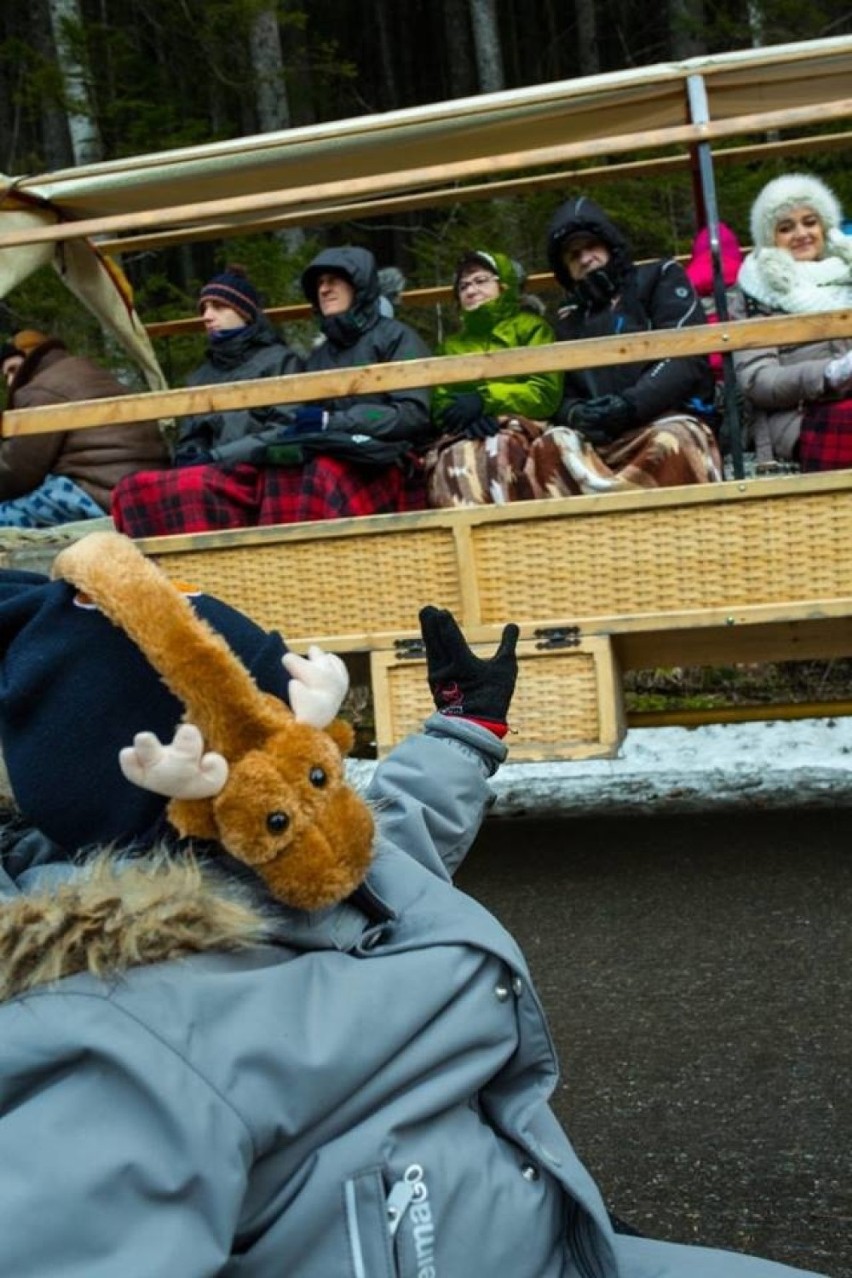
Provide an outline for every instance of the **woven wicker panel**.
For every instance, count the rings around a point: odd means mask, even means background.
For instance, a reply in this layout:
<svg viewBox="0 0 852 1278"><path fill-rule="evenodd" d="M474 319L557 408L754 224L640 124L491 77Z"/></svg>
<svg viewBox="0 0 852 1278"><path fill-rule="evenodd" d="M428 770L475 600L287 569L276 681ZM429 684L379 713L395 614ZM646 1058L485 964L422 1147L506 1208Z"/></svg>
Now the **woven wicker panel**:
<svg viewBox="0 0 852 1278"><path fill-rule="evenodd" d="M521 622L556 616L590 617L832 598L852 594L852 500L846 491L798 495L789 493L780 501L721 501L717 504L648 507L622 511L549 519L483 524L472 531L483 623L498 623L509 617Z"/></svg>
<svg viewBox="0 0 852 1278"><path fill-rule="evenodd" d="M461 609L455 549L452 533L445 529L425 529L388 535L258 544L156 555L157 561L170 576L195 584L240 609L264 627L280 629L290 641L319 636L362 636L371 631L416 630L418 608L435 600L455 611Z"/></svg>
<svg viewBox="0 0 852 1278"><path fill-rule="evenodd" d="M513 734L509 740L512 761L543 758L554 759L612 753L618 742L602 742L600 728L598 662L593 654L582 652L559 652L527 654L519 651L519 677L510 715ZM384 752L407 735L419 731L424 720L434 709L426 678L425 662L417 660L394 661L392 657L385 663L385 654L374 654L373 687L376 703L383 697L392 727L387 738L378 740L379 753ZM490 656L495 649L484 645L473 647L480 655Z"/></svg>

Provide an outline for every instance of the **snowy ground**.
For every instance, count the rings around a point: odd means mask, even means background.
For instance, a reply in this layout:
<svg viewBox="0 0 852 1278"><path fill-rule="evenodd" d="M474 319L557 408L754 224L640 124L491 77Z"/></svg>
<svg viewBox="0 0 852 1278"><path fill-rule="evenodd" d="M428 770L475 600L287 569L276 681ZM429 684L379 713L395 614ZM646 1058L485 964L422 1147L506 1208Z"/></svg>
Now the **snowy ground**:
<svg viewBox="0 0 852 1278"><path fill-rule="evenodd" d="M505 764L492 781L497 797L493 815L518 816L659 815L694 811L795 808L852 804L852 722L852 718L765 722L697 727L631 729L617 759L555 763ZM376 764L369 761L350 761L352 779L365 784Z"/></svg>

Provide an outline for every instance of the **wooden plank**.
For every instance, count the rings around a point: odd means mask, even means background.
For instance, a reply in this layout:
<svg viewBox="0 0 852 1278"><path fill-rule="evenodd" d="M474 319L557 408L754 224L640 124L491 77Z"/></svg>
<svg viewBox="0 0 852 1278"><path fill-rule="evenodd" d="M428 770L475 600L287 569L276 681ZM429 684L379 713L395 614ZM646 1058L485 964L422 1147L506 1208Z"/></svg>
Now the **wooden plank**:
<svg viewBox="0 0 852 1278"><path fill-rule="evenodd" d="M121 214L80 219L0 234L0 248L99 236L122 230L200 224L212 217L218 219L257 211L352 198L358 195L432 186L469 177L530 168L582 158L602 157L625 152L677 145L688 146L753 132L797 127L852 116L852 98L845 98L781 110L753 112L701 125L673 126L538 148L406 170L273 191Z"/></svg>
<svg viewBox="0 0 852 1278"><path fill-rule="evenodd" d="M575 368L584 368L661 358L807 342L845 336L852 330L852 311L846 310L813 315L758 318L722 324L552 344L465 356L442 356L349 369L253 380L221 386L205 386L10 411L3 414L3 430L7 437L105 425L129 424L149 419L182 417L190 414L300 402L332 397L384 392L441 384Z"/></svg>
<svg viewBox="0 0 852 1278"><path fill-rule="evenodd" d="M251 234L294 227L317 226L357 219L384 217L426 209L432 210L482 199L505 199L549 190L646 177L663 177L690 171L692 160L688 154L581 167L553 173L451 187L415 194L313 207L306 205L297 210L266 217L214 222L144 235L108 238L99 242L100 251L108 253L161 249L180 244L227 237L236 233ZM843 132L833 135L817 135L714 150L714 162L725 164L806 154L814 150L822 152L849 147L852 133ZM292 318L296 308L282 308L282 318Z"/></svg>

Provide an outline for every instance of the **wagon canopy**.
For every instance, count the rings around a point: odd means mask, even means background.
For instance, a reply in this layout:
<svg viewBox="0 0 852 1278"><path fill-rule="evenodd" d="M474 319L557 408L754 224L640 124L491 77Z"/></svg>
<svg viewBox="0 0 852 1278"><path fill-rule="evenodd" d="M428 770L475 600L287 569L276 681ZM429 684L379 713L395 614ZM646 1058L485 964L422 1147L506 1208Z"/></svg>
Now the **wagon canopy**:
<svg viewBox="0 0 852 1278"><path fill-rule="evenodd" d="M231 234L321 223L563 184L580 172L597 177L689 167L696 147L776 131L820 126L814 138L768 144L783 148L848 146L851 134L842 130L852 114L852 36L697 58L485 95L37 175L0 179L0 297L37 267L52 261L70 286L139 361L153 387L161 383L156 357L106 255ZM569 171L563 166L592 161L601 167ZM749 147L730 148L741 158Z"/></svg>

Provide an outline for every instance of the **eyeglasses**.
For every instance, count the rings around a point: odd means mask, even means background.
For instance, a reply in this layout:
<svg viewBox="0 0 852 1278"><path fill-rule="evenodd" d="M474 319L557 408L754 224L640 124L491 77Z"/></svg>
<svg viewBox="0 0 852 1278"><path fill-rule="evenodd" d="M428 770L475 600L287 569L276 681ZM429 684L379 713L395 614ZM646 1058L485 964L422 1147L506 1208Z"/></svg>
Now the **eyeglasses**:
<svg viewBox="0 0 852 1278"><path fill-rule="evenodd" d="M465 292L472 288L481 288L493 283L499 283L499 278L495 275L491 274L487 275L482 275L470 276L458 282L457 289L459 293Z"/></svg>

